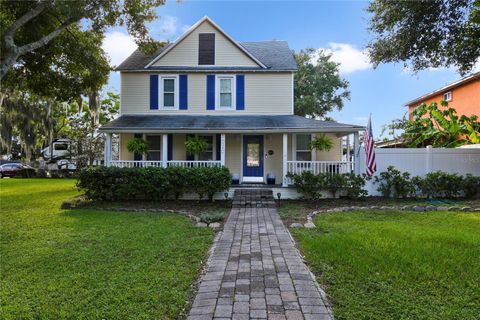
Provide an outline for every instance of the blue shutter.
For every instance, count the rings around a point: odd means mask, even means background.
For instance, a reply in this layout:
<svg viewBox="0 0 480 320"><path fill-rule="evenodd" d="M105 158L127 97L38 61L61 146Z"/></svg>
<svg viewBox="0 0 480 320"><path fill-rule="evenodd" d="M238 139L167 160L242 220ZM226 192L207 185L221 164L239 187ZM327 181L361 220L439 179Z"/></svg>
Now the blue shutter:
<svg viewBox="0 0 480 320"><path fill-rule="evenodd" d="M167 160L169 161L173 160L173 134L168 134L167 139Z"/></svg>
<svg viewBox="0 0 480 320"><path fill-rule="evenodd" d="M179 109L182 110L187 110L188 108L188 80L187 75L180 75L179 78Z"/></svg>
<svg viewBox="0 0 480 320"><path fill-rule="evenodd" d="M158 75L150 75L150 109L158 109Z"/></svg>
<svg viewBox="0 0 480 320"><path fill-rule="evenodd" d="M216 134L216 160L219 161L221 160L221 134Z"/></svg>
<svg viewBox="0 0 480 320"><path fill-rule="evenodd" d="M207 90L206 109L209 110L215 110L215 75L207 75Z"/></svg>
<svg viewBox="0 0 480 320"><path fill-rule="evenodd" d="M243 75L237 75L236 78L236 110L244 110L245 108L245 76Z"/></svg>

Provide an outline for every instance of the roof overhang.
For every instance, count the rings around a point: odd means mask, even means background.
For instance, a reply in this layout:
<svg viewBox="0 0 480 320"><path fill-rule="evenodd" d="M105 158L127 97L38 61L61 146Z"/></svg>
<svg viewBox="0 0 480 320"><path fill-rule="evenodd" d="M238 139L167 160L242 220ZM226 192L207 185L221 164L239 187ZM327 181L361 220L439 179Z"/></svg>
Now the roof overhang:
<svg viewBox="0 0 480 320"><path fill-rule="evenodd" d="M332 133L340 136L358 132L366 128L362 126L345 124L328 121L323 121L292 115L273 115L269 116L263 115L234 115L230 116L220 115L216 116L204 115L157 115L148 114L144 115L123 115L100 128L100 132L115 133L225 133Z"/></svg>
<svg viewBox="0 0 480 320"><path fill-rule="evenodd" d="M477 79L480 79L480 71L469 76L454 82L450 84L440 88L436 90L421 96L417 98L407 102L403 105L406 107L408 107L416 103L422 102L437 95L455 88Z"/></svg>

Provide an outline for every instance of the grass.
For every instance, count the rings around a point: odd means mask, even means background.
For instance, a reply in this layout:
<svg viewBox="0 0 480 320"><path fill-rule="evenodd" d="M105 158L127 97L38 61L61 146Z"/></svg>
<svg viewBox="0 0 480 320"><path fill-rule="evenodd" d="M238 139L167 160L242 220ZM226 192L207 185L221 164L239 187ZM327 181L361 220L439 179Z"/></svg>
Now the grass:
<svg viewBox="0 0 480 320"><path fill-rule="evenodd" d="M457 319L467 320L480 319L480 214L463 212L434 212L424 213L402 212L353 212L322 214L315 219L317 230L297 229L291 230L305 255L306 259L333 302L335 319Z"/></svg>
<svg viewBox="0 0 480 320"><path fill-rule="evenodd" d="M213 232L207 229L195 228L187 218L173 214L157 214L101 211L88 209L67 211L59 209L61 202L78 194L72 180L38 179L9 179L0 181L1 210L0 221L1 276L0 301L0 319L177 319L187 305L192 293L192 284L197 277L213 239Z"/></svg>

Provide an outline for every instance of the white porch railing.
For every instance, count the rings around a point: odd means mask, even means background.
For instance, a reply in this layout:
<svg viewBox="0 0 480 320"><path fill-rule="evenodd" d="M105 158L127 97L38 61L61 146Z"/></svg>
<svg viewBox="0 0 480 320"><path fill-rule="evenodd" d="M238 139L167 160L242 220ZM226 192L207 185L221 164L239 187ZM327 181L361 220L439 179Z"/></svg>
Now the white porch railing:
<svg viewBox="0 0 480 320"><path fill-rule="evenodd" d="M287 161L287 172L294 174L299 174L305 171L309 171L314 174L325 173L339 174L352 172L354 169L354 162L348 161Z"/></svg>
<svg viewBox="0 0 480 320"><path fill-rule="evenodd" d="M192 167L220 167L221 165L221 161L187 161L171 160L173 161L168 161L167 164L169 166Z"/></svg>
<svg viewBox="0 0 480 320"><path fill-rule="evenodd" d="M163 167L162 161L146 161L124 160L112 160L109 165L122 168L147 167ZM181 161L174 160L170 161L167 161L167 166L193 167L217 167L221 166L221 161Z"/></svg>

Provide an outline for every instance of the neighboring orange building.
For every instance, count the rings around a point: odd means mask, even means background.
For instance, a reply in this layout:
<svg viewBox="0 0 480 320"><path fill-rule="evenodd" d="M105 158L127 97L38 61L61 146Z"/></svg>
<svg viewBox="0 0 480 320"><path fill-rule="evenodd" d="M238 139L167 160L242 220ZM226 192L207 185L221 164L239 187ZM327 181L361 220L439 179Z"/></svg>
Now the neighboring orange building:
<svg viewBox="0 0 480 320"><path fill-rule="evenodd" d="M432 92L415 99L406 103L405 106L409 108L409 118L412 119L412 111L422 103L430 104L432 102L437 102L440 107L440 102L443 100L447 101L449 106L453 108L457 111L457 115L459 116L463 115L470 116L474 114L480 118L480 71Z"/></svg>

